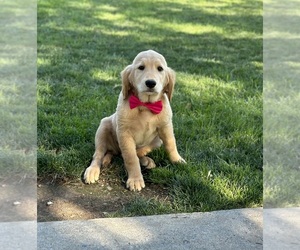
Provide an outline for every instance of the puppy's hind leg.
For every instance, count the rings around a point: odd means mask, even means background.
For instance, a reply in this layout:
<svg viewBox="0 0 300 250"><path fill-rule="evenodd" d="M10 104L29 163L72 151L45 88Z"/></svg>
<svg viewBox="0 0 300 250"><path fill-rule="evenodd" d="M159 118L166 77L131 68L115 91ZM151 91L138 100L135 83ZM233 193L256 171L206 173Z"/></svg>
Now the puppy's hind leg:
<svg viewBox="0 0 300 250"><path fill-rule="evenodd" d="M156 167L156 165L154 161L150 157L146 156L147 154L153 150L153 149L158 148L161 146L162 142L159 138L160 137L156 137L150 144L150 145L142 147L142 148L137 149L137 154L139 158L140 162L141 165L145 167L147 168L145 169L151 169Z"/></svg>
<svg viewBox="0 0 300 250"><path fill-rule="evenodd" d="M156 165L154 161L150 157L144 156L139 158L140 160L140 164L145 167L147 168L145 169L151 169L156 167Z"/></svg>
<svg viewBox="0 0 300 250"><path fill-rule="evenodd" d="M114 154L108 151L105 155L102 160L102 165L103 167L107 167L111 162L113 155Z"/></svg>

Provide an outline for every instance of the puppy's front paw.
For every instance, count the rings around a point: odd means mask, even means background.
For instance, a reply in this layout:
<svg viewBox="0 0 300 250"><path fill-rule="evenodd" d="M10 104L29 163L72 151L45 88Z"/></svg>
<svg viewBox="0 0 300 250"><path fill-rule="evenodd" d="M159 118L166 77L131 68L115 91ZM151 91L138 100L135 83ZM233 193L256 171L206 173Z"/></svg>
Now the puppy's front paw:
<svg viewBox="0 0 300 250"><path fill-rule="evenodd" d="M137 178L128 178L126 185L127 189L128 187L130 191L141 191L141 189L145 187L145 184L142 176L141 176Z"/></svg>
<svg viewBox="0 0 300 250"><path fill-rule="evenodd" d="M96 165L92 165L90 166L85 170L84 177L85 183L90 184L90 183L94 183L99 179L100 171L100 167Z"/></svg>

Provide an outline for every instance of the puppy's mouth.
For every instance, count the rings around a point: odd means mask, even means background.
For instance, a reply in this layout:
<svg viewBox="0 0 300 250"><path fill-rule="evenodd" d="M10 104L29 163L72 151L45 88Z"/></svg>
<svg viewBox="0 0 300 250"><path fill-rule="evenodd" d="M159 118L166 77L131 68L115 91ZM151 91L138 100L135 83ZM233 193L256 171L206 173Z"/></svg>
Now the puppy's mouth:
<svg viewBox="0 0 300 250"><path fill-rule="evenodd" d="M155 95L159 93L155 90L153 89L149 89L142 92L145 94L150 95Z"/></svg>

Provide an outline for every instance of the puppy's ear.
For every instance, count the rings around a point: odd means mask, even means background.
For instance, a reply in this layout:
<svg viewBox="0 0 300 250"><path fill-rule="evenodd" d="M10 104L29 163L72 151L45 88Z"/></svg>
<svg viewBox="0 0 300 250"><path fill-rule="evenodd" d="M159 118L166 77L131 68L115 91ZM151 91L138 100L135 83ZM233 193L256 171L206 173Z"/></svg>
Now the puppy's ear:
<svg viewBox="0 0 300 250"><path fill-rule="evenodd" d="M176 77L175 71L168 67L167 70L167 81L166 85L164 89L164 91L167 95L170 102L171 101L173 94L174 88Z"/></svg>
<svg viewBox="0 0 300 250"><path fill-rule="evenodd" d="M132 65L128 65L121 73L122 83L122 89L123 99L125 99L127 98L132 87L130 81L129 77L132 69Z"/></svg>

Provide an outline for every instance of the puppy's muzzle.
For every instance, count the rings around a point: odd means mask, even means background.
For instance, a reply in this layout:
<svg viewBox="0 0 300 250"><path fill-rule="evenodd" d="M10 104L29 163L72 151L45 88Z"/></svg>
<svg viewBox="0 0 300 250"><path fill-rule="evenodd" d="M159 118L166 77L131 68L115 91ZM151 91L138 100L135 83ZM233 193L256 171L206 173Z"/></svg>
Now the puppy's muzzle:
<svg viewBox="0 0 300 250"><path fill-rule="evenodd" d="M146 79L145 84L148 88L153 89L156 85L156 81L154 80L147 80Z"/></svg>

